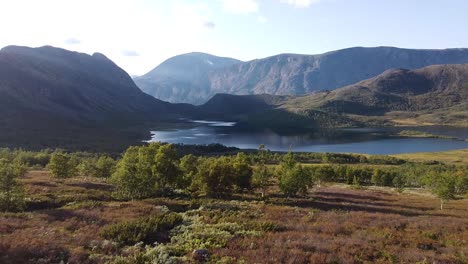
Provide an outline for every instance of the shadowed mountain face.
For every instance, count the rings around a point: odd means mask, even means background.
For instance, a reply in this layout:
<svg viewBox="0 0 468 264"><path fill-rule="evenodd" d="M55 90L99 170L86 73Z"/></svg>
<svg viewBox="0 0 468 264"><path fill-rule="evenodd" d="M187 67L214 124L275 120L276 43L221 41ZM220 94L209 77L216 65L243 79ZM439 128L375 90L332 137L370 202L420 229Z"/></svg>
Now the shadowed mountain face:
<svg viewBox="0 0 468 264"><path fill-rule="evenodd" d="M210 90L210 82L208 74L215 69L227 67L240 62L234 59L219 57L202 53L190 53L174 57L167 60L148 73L140 77L134 79L137 84L144 92L162 100L175 103L188 103L197 104L202 103L214 95Z"/></svg>
<svg viewBox="0 0 468 264"><path fill-rule="evenodd" d="M0 50L0 120L0 140L4 143L10 143L19 138L23 142L38 143L40 137L47 137L43 141L45 146L62 146L59 142L61 135L65 141L79 141L77 136L84 136L87 132L90 139L97 134L103 137L112 138L113 128L126 129L134 125L140 126L145 123L173 120L179 117L181 112L190 107L185 105L173 105L154 98L142 92L134 83L129 75L102 54L96 53L91 56L84 54L47 46L39 48L33 48L10 46ZM142 137L139 131L130 137ZM83 131L91 128L93 131ZM55 143L51 143L52 137Z"/></svg>
<svg viewBox="0 0 468 264"><path fill-rule="evenodd" d="M31 48L10 46L0 50L0 105L6 110L17 113L38 113L48 114L71 120L92 120L101 121L115 116L126 117L133 117L137 115L141 119L153 119L164 118L163 113L170 113L173 107L169 104L150 97L141 91L133 82L127 73L101 54L97 53L90 55L73 52L51 47Z"/></svg>
<svg viewBox="0 0 468 264"><path fill-rule="evenodd" d="M389 69L398 68L415 69L437 64L455 64L468 63L468 49L426 50L416 50L387 47L378 47L374 48L352 48L316 55L283 54L262 59L245 62L240 62L229 59L228 63L221 63L216 67L201 67L205 59L199 54L182 55L168 60L149 73L135 80L143 91L158 98L168 100L172 102L187 102L197 104L204 103L215 94L222 93L241 95L252 94L295 95L302 95L321 90L331 90L358 82L375 76ZM196 56L197 66L187 67L193 61ZM175 67L167 67L167 63Z"/></svg>

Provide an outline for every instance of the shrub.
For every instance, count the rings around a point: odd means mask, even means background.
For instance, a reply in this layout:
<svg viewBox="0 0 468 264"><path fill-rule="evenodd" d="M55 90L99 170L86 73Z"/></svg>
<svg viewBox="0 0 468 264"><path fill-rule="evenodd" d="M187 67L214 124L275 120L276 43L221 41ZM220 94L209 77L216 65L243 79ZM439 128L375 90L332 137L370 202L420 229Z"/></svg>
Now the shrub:
<svg viewBox="0 0 468 264"><path fill-rule="evenodd" d="M189 155L184 156L180 161L179 168L181 172L182 176L179 180L178 186L182 188L188 188L191 184L194 178L198 171L199 159L190 153Z"/></svg>
<svg viewBox="0 0 468 264"><path fill-rule="evenodd" d="M157 187L162 190L167 188L171 189L176 187L176 186L179 181L181 174L180 170L178 166L179 161L177 155L177 154L171 145L161 145L157 151L154 160L153 173L157 180Z"/></svg>
<svg viewBox="0 0 468 264"><path fill-rule="evenodd" d="M219 197L231 194L235 184L235 172L231 162L231 158L225 156L218 158L211 158L205 159L199 164L198 168L198 172L194 181L191 187L192 190L200 192L204 192L206 195L211 196Z"/></svg>
<svg viewBox="0 0 468 264"><path fill-rule="evenodd" d="M0 211L22 211L25 206L24 191L17 178L24 175L25 171L24 166L16 163L12 164L5 159L0 159Z"/></svg>
<svg viewBox="0 0 468 264"><path fill-rule="evenodd" d="M112 174L114 172L116 163L113 159L107 156L102 156L97 159L97 160L94 165L94 169L92 175L92 176L100 178L109 178Z"/></svg>
<svg viewBox="0 0 468 264"><path fill-rule="evenodd" d="M113 224L105 226L100 230L100 234L103 238L115 241L124 245L133 245L139 242L142 242L146 244L152 244L155 242L162 242L167 241L169 231L176 226L182 223L182 217L175 213L168 213L170 214L152 216L143 218L137 220Z"/></svg>
<svg viewBox="0 0 468 264"><path fill-rule="evenodd" d="M306 193L308 188L311 183L310 171L306 169L301 165L296 162L291 152L289 152L284 158L278 170L279 180L278 184L280 189L284 194L289 195L295 195L299 193Z"/></svg>
<svg viewBox="0 0 468 264"><path fill-rule="evenodd" d="M269 183L270 185L271 174L270 170L268 168L265 164L262 163L256 167L253 172L252 181L253 186L259 189L260 189L262 198L265 197L267 190Z"/></svg>
<svg viewBox="0 0 468 264"><path fill-rule="evenodd" d="M235 179L236 183L235 183L238 189L250 189L252 184L252 169L249 163L247 156L243 153L238 153L236 157L234 158L232 162L235 174Z"/></svg>
<svg viewBox="0 0 468 264"><path fill-rule="evenodd" d="M456 186L456 178L451 174L447 172L442 174L441 174L439 178L434 182L432 186L432 190L435 195L440 198L440 209L443 210L443 206L445 201L451 200L455 198Z"/></svg>
<svg viewBox="0 0 468 264"><path fill-rule="evenodd" d="M54 152L51 156L49 163L47 166L47 168L50 173L53 177L62 178L68 178L76 175L77 173L77 167L78 163L76 157L67 155L67 154L62 153L58 152Z"/></svg>
<svg viewBox="0 0 468 264"><path fill-rule="evenodd" d="M111 179L115 188L114 197L120 199L136 199L149 197L154 195L159 192L174 188L180 180L180 171L178 167L178 159L174 150L172 150L171 145L163 145L159 143L153 143L147 146L137 147L129 147L124 154L122 159L118 162L116 170L112 175Z"/></svg>
<svg viewBox="0 0 468 264"><path fill-rule="evenodd" d="M111 177L111 181L114 185L114 189L113 196L118 199L136 199L148 197L154 194L156 190L156 178L153 173L154 158L159 147L159 144L151 144L147 147L131 147L127 149L122 158L118 163L116 170Z"/></svg>

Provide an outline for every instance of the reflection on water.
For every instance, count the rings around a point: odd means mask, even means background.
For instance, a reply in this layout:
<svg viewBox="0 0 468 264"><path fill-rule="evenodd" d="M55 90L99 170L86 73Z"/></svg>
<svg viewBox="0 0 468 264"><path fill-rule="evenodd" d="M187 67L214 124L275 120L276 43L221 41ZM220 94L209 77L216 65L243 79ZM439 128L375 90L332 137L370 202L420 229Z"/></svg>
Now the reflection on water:
<svg viewBox="0 0 468 264"><path fill-rule="evenodd" d="M195 120L193 120L190 122L202 124L207 124L208 126L217 127L232 127L237 123L233 122L215 121L196 120Z"/></svg>
<svg viewBox="0 0 468 264"><path fill-rule="evenodd" d="M468 148L468 142L464 141L454 140L423 138L409 138L391 137L388 133L396 133L402 130L416 130L436 134L468 139L468 128L431 127L395 128L366 128L325 130L302 133L280 133L269 130L256 131L251 129L238 129L233 122L219 122L198 120L192 121L201 125L194 128L169 131L153 131L152 141L159 141L173 143L196 144L205 144L218 143L228 146L233 146L245 149L256 149L261 144L266 145L268 149L275 151L285 151L289 150L305 152L346 152L376 154L389 154L417 152L439 151Z"/></svg>

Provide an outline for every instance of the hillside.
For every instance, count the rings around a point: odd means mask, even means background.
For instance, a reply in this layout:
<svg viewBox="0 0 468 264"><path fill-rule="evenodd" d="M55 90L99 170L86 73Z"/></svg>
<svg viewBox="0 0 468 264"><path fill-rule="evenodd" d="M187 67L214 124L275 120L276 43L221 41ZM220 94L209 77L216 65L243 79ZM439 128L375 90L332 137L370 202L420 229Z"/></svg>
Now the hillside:
<svg viewBox="0 0 468 264"><path fill-rule="evenodd" d="M263 129L270 128L275 130L288 131L300 129L315 129L357 126L360 124L341 114L332 113L318 109L309 108L295 109L287 109L282 106L297 98L293 96L283 96L262 94L260 95L239 95L217 94L206 103L197 107L192 116L198 119L227 120L238 122L238 126L246 126L250 129L255 128Z"/></svg>
<svg viewBox="0 0 468 264"><path fill-rule="evenodd" d="M134 78L137 85L146 93L165 101L177 103L187 103L198 104L205 101L213 95L209 89L210 85L208 75L209 72L215 69L226 67L241 62L235 59L219 57L203 53L188 53L170 58L143 76Z"/></svg>
<svg viewBox="0 0 468 264"><path fill-rule="evenodd" d="M122 128L127 129L133 125L141 125L146 122L158 122L177 118L187 106L181 105L173 105L156 99L142 92L134 83L127 73L103 55L98 53L90 55L69 51L48 46L37 48L10 46L0 50L0 125L1 129L0 138L2 145L11 144L19 139L23 144L62 146L63 141L69 141L72 137L77 141L88 134L90 138L98 133L105 137L115 134L114 130Z"/></svg>
<svg viewBox="0 0 468 264"><path fill-rule="evenodd" d="M399 124L402 119L413 120L414 124L430 124L465 125L468 118L468 64L461 64L457 65L435 65L415 70L397 69L389 70L373 78L332 91L318 92L306 96L292 97L269 96L269 104L264 100L258 101L257 107L252 106L258 96L216 96L200 108L205 109L210 108L212 112L221 112L225 109L236 109L234 105L243 110L241 118L229 110L224 114L232 114L241 121L249 120L257 125L263 123L269 126L286 123L298 118L297 126L309 126L310 122L315 121L317 127L343 126L373 124L386 125Z"/></svg>
<svg viewBox="0 0 468 264"><path fill-rule="evenodd" d="M202 104L217 93L221 93L241 95L256 94L289 95L303 95L322 90L330 90L349 85L378 75L387 70L396 68L415 69L437 64L453 64L468 63L468 49L425 50L405 49L389 47L382 47L368 48L356 47L315 55L283 54L261 59L245 62L236 62L231 60L224 64L219 63L217 67L200 67L206 64L204 57L198 54L192 55L181 55L168 60L149 73L139 78L136 78L136 82L143 91L158 98L175 102L187 102L197 104ZM161 70L169 67L168 64L175 66L166 71ZM193 63L195 56L197 63Z"/></svg>
<svg viewBox="0 0 468 264"><path fill-rule="evenodd" d="M299 108L317 108L329 112L335 112L366 116L385 116L389 119L395 119L395 115L416 119L425 114L437 115L437 113L450 112L443 119L425 120L429 123L453 125L461 125L468 120L468 115L466 114L468 98L468 64L458 65L435 65L415 70L396 69L387 71L376 77L345 87L332 91L293 99L283 106L288 109ZM458 115L457 119L450 119L451 115Z"/></svg>

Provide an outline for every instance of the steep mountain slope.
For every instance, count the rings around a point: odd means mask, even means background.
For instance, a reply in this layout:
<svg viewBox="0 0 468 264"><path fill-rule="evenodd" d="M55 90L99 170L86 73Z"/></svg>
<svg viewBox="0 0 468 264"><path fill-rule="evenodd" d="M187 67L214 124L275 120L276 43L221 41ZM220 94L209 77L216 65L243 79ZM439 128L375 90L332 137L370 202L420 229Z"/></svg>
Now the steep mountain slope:
<svg viewBox="0 0 468 264"><path fill-rule="evenodd" d="M0 50L0 105L18 113L21 111L34 112L41 112L60 116L67 119L102 120L117 115L124 115L142 114L144 118L154 119L158 117L155 113L169 113L173 107L169 104L153 98L143 93L133 82L128 74L103 55L95 52L92 56L51 47L31 48L10 46Z"/></svg>
<svg viewBox="0 0 468 264"><path fill-rule="evenodd" d="M203 53L188 53L168 59L151 71L143 76L134 78L137 85L145 92L159 99L170 102L178 102L198 104L205 101L213 95L209 89L210 85L207 73L214 69L223 68L241 62L235 59L219 57Z"/></svg>
<svg viewBox="0 0 468 264"><path fill-rule="evenodd" d="M403 49L390 47L365 48L357 47L316 55L282 54L262 59L222 66L214 68L203 68L205 78L199 79L186 74L194 70L190 67L176 67L164 74L153 71L142 77L147 81L143 82L139 78L135 80L142 90L160 99L168 99L172 102L189 102L197 104L204 103L215 94L222 93L241 95L252 94L295 95L303 95L314 91L334 89L355 83L375 76L389 69L398 68L415 69L436 64L453 64L468 63L468 49L424 50ZM187 60L187 64L191 63Z"/></svg>
<svg viewBox="0 0 468 264"><path fill-rule="evenodd" d="M410 121L419 124L468 125L468 64L457 64L455 65L435 65L416 70L398 69L389 70L373 78L331 91L317 92L310 95L295 97L270 96L268 101L276 103L266 103L255 96L217 96L199 108L204 109L209 108L211 112L221 112L225 109L235 109L235 105L240 109L245 109L241 116L233 114L232 117L240 121L248 120L250 123L263 124L267 126L276 126L284 123L286 119L294 119L300 117L298 122L294 122L298 126L310 126L310 122L314 121L314 126L329 127L372 124L391 124L403 120ZM249 107L242 108L245 104ZM232 113L232 110L224 113ZM257 102L256 107L253 102Z"/></svg>
<svg viewBox="0 0 468 264"><path fill-rule="evenodd" d="M66 141L79 141L77 135L82 136L87 132L91 138L98 133L104 136L115 134L112 130L126 128L135 125L141 125L148 122L171 120L178 117L189 106L181 105L173 105L156 99L142 92L134 83L128 74L103 55L98 53L90 55L73 52L48 46L37 48L10 46L2 49L0 54L0 143L9 143L19 138L32 144L38 143L41 136L45 145L52 146L62 146L58 142L61 138ZM136 137L141 137L140 133L135 131ZM55 143L50 144L51 138Z"/></svg>

